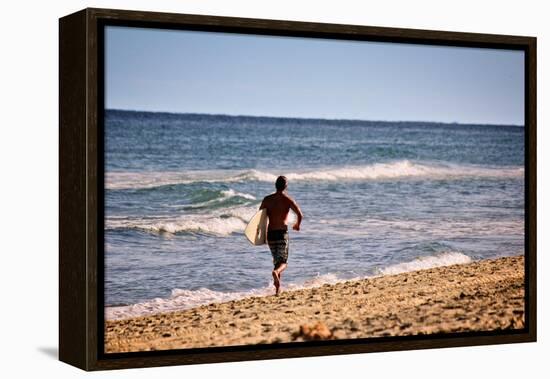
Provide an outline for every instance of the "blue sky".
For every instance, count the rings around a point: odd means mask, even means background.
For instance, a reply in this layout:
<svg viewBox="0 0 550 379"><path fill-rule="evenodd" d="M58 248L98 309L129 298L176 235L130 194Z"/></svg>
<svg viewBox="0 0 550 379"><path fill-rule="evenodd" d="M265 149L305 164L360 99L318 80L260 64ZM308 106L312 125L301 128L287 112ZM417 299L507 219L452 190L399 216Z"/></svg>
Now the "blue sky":
<svg viewBox="0 0 550 379"><path fill-rule="evenodd" d="M344 41L202 32L160 30L109 26L106 30L106 79L105 88L106 108L189 113L379 120L451 122L524 125L524 56L522 51L431 46L404 44Z"/></svg>

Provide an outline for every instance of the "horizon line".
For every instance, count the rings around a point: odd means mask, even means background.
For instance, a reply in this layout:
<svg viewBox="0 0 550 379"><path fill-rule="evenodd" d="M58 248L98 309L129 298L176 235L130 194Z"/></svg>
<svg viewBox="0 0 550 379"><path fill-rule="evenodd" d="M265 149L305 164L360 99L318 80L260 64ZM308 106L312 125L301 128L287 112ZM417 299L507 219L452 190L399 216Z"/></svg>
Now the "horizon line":
<svg viewBox="0 0 550 379"><path fill-rule="evenodd" d="M218 113L183 112L171 111L158 111L133 109L111 108L104 108L105 111L141 112L146 113L154 113L180 115L195 115L212 116L235 117L264 118L309 120L332 121L370 122L391 123L426 123L452 125L472 125L495 126L508 126L525 128L524 124L505 123L507 124L490 123L470 122L437 121L415 120L383 120L365 119L343 118L335 118L307 117L303 116L299 117L295 116L281 116L259 115L234 114Z"/></svg>

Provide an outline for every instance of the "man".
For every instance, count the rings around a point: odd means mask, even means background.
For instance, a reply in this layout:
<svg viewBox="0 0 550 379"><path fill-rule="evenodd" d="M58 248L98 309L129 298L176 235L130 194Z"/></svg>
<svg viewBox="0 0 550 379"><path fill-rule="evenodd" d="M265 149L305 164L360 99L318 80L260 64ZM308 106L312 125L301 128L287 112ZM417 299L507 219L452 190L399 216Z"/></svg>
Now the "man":
<svg viewBox="0 0 550 379"><path fill-rule="evenodd" d="M282 272L286 269L288 256L289 244L289 239L287 223L287 217L291 208L297 216L297 220L293 227L294 230L299 231L303 215L298 205L286 192L288 183L287 178L283 176L279 176L275 183L276 193L266 196L260 205L260 209L267 209L268 225L267 240L273 259L274 269L272 272L276 294L279 295L281 282Z"/></svg>

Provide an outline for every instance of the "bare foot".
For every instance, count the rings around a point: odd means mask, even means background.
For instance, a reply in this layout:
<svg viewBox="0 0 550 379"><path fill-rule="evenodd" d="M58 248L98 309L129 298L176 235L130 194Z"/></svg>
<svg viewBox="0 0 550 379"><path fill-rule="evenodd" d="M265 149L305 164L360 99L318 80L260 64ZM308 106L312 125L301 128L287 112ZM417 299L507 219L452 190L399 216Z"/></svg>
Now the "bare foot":
<svg viewBox="0 0 550 379"><path fill-rule="evenodd" d="M278 272L275 270L273 270L272 273L273 278L274 282L274 284L276 291L275 295L277 296L279 295L280 287L280 280Z"/></svg>

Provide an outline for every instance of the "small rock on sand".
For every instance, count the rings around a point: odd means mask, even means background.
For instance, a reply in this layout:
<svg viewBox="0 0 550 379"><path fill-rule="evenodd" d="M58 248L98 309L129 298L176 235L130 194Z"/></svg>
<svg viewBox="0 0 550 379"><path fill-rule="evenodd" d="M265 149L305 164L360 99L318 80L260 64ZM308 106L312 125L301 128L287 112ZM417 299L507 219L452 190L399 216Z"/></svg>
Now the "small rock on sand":
<svg viewBox="0 0 550 379"><path fill-rule="evenodd" d="M293 338L296 339L301 338L305 340L325 340L330 339L334 336L332 332L323 322L317 322L317 323L310 325L305 324L301 325L298 332L294 333Z"/></svg>

